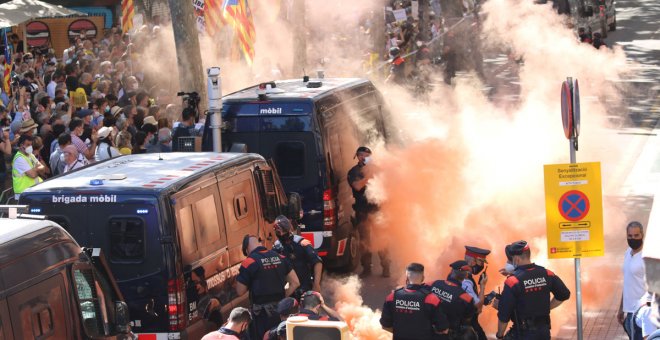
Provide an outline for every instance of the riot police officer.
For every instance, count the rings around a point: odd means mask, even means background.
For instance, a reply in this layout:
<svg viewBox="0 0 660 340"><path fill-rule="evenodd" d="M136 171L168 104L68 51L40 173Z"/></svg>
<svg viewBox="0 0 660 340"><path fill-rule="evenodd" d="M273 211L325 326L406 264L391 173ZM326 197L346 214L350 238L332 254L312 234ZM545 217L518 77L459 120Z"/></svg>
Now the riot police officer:
<svg viewBox="0 0 660 340"><path fill-rule="evenodd" d="M322 274L322 261L315 250L310 241L298 235L293 235L293 226L287 217L281 215L276 218L273 226L276 235L278 239L273 246L273 250L286 257L291 262L300 282L300 287L296 296L300 296L304 292L311 290L320 292L320 282Z"/></svg>
<svg viewBox="0 0 660 340"><path fill-rule="evenodd" d="M443 334L447 334L449 325L446 317L440 308L441 300L424 285L424 265L417 263L410 263L406 269L406 286L395 290L388 295L384 304L380 322L384 329L393 333L393 340L417 340L434 339Z"/></svg>
<svg viewBox="0 0 660 340"><path fill-rule="evenodd" d="M437 280L431 284L430 288L432 292L442 300L440 307L448 319L449 325L449 339L463 339L467 333L472 333L476 338L476 334L471 324L472 317L474 316L476 309L473 303L473 298L461 288L461 284L471 270L471 268L466 261L460 260L449 265L452 269L446 280Z"/></svg>
<svg viewBox="0 0 660 340"><path fill-rule="evenodd" d="M551 271L532 263L530 259L530 248L526 241L519 241L510 244L510 251L515 269L514 274L506 279L498 309L498 329L496 335L497 339L503 339L505 331L509 321L513 321L513 325L506 337L512 339L550 339L550 310L558 306L570 297L570 292L560 278Z"/></svg>
<svg viewBox="0 0 660 340"><path fill-rule="evenodd" d="M236 293L240 296L249 291L251 307L253 316L253 323L250 329L251 338L255 339L262 336L266 331L280 323L280 318L277 312L277 305L279 301L293 293L300 285L296 274L288 260L283 256L273 251L265 248L257 237L252 235L245 235L242 245L242 252L246 257L241 264L237 278ZM289 287L284 289L287 282Z"/></svg>
<svg viewBox="0 0 660 340"><path fill-rule="evenodd" d="M406 61L401 55L400 47L393 47L389 49L389 54L391 58L390 73L384 82L389 83L393 83L399 85L404 85L406 81L405 63Z"/></svg>
<svg viewBox="0 0 660 340"><path fill-rule="evenodd" d="M356 151L355 156L358 160L358 164L351 168L347 175L347 182L350 184L355 202L352 207L355 212L355 224L359 232L360 238L360 246L361 262L363 269L361 276L364 277L371 275L372 254L370 249L371 243L371 231L367 223L369 214L374 212L378 209L377 205L369 202L366 196L366 190L367 184L370 178L365 175L364 169L370 161L372 152L367 146L359 146ZM390 277L390 260L387 250L382 250L378 252L382 269L382 277Z"/></svg>
<svg viewBox="0 0 660 340"><path fill-rule="evenodd" d="M485 286L488 280L485 264L487 264L486 256L490 254L490 250L480 248L472 246L465 246L466 250L465 256L465 260L471 268L471 270L468 274L466 279L462 283L462 288L473 297L476 310L476 314L472 319L472 326L477 334L479 340L486 340L487 338L478 320L478 315L480 314L484 304L484 293ZM479 275L478 286L474 278L475 275Z"/></svg>

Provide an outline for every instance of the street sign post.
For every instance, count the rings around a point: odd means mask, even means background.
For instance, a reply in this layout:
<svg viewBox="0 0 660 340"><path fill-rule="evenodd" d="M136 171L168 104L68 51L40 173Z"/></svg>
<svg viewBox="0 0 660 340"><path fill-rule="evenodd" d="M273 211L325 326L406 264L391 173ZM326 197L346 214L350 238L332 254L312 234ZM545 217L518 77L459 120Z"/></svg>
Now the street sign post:
<svg viewBox="0 0 660 340"><path fill-rule="evenodd" d="M562 82L561 91L561 111L562 123L565 136L569 141L570 159L570 164L545 166L546 207L548 230L547 234L549 258L575 258L577 334L578 340L583 340L582 315L581 264L581 258L591 256L602 256L604 252L602 213L602 197L600 171L600 163L586 163L576 164L576 152L578 148L578 138L580 131L580 102L578 81L568 77L566 81Z"/></svg>
<svg viewBox="0 0 660 340"><path fill-rule="evenodd" d="M566 258L578 258L600 256L604 255L604 243L600 163L595 162L591 163L583 163L548 165L544 165L548 253L549 259Z"/></svg>

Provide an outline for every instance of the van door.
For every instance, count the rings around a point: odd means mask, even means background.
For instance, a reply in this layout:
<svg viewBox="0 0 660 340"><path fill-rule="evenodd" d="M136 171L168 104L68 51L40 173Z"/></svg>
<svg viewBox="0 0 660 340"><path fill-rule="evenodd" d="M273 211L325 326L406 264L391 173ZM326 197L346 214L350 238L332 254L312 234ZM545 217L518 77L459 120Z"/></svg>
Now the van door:
<svg viewBox="0 0 660 340"><path fill-rule="evenodd" d="M191 326L186 330L191 338L200 337L210 330L204 319L211 320L217 323L222 323L222 315L229 315L232 296L228 278L231 276L228 249L228 243L221 198L218 188L216 177L213 176L194 183L174 196L178 239L180 245L186 301L185 305L187 322ZM215 306L213 299L219 302L220 306Z"/></svg>
<svg viewBox="0 0 660 340"><path fill-rule="evenodd" d="M57 274L8 297L8 302L14 339L70 339L74 338L71 327L71 316L69 308L68 296L65 281L61 273Z"/></svg>

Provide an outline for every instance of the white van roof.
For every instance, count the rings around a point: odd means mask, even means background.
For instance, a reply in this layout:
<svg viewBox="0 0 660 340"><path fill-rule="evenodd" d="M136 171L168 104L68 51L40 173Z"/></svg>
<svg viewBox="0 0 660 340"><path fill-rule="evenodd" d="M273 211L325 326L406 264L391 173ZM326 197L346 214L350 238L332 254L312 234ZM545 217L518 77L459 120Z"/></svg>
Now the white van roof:
<svg viewBox="0 0 660 340"><path fill-rule="evenodd" d="M88 189L126 188L149 189L161 189L167 187L180 180L202 172L209 168L250 155L254 157L260 157L254 154L202 152L197 153L185 152L174 152L172 153L156 153L120 156L107 161L92 165L70 173L43 182L26 190L26 193L34 191L44 191L63 188Z"/></svg>
<svg viewBox="0 0 660 340"><path fill-rule="evenodd" d="M0 218L0 245L5 243L42 229L57 226L57 224L48 220L40 220L16 218Z"/></svg>

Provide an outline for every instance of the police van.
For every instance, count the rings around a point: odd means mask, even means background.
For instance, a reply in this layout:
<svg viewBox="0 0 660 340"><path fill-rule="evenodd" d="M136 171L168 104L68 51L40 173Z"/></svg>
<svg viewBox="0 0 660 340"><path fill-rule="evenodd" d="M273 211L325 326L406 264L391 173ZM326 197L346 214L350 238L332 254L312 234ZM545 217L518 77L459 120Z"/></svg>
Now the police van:
<svg viewBox="0 0 660 340"><path fill-rule="evenodd" d="M324 262L326 268L353 270L359 263L359 235L352 222L353 208L352 192L346 178L350 168L357 164L354 157L357 146L392 140L395 133L389 130L388 114L381 94L369 80L354 78L328 78L311 80L305 78L264 83L238 91L223 97L222 119L222 146L228 150L259 153L267 159L273 159L285 189L299 193L302 200L304 214L300 222L301 235L311 241ZM206 150L211 148L209 123L207 123L203 143Z"/></svg>
<svg viewBox="0 0 660 340"><path fill-rule="evenodd" d="M600 32L603 38L607 37L608 31L615 31L617 26L616 19L616 10L614 0L557 0L553 2L553 8L561 15L566 15L569 25L576 29L583 27L588 31L593 33ZM534 0L538 4L546 4L549 0Z"/></svg>
<svg viewBox="0 0 660 340"><path fill-rule="evenodd" d="M258 235L269 247L274 241L272 222L280 213L294 217L300 214L299 199L296 194L285 196L275 170L260 155L239 153L164 153L156 154L128 155L100 162L39 184L21 194L20 202L30 205L31 212L44 214L61 225L82 244L103 249L108 257L109 265L128 304L134 332L147 339L199 339L206 333L219 327L234 306L247 305L247 295L239 297L235 289L235 280L242 259L241 245L244 234Z"/></svg>
<svg viewBox="0 0 660 340"><path fill-rule="evenodd" d="M8 218L0 218L0 339L131 339L128 309L100 250L81 247L62 227L51 221L43 219L23 218L19 215ZM10 209L22 210L28 207L7 207Z"/></svg>

